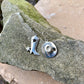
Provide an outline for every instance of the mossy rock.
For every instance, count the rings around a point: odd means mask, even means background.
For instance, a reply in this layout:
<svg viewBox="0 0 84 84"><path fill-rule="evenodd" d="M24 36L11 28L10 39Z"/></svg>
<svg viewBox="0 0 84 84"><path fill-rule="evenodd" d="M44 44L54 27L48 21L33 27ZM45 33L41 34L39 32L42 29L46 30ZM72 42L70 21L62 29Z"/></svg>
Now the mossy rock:
<svg viewBox="0 0 84 84"><path fill-rule="evenodd" d="M39 13L31 4L24 0L9 0L11 3L17 5L19 8L20 9L27 15L32 19L36 21L36 22L41 24L42 25L46 27L50 26L50 24L46 21L45 17L44 19L42 15L41 17L41 13L40 15Z"/></svg>
<svg viewBox="0 0 84 84"><path fill-rule="evenodd" d="M54 79L58 81L60 81L66 84L80 84L84 83L84 46L84 42L72 39L63 35L56 30L50 25L48 23L37 11L34 7L25 1L24 0L18 0L18 1L14 0L4 0L2 4L3 21L4 23L3 31L1 32L0 41L0 62L8 63L8 64L16 66L25 70L35 70L44 72L50 75ZM41 51L42 45L44 42L45 44L45 39L43 38L47 38L48 41L52 41L57 47L58 52L57 55L53 58L46 58L42 53L42 49ZM34 56L34 55L27 52L26 47L31 45L31 37L36 34L40 39L40 41L37 50L39 52L40 56ZM33 13L32 16L28 13L31 13L30 10L26 13L23 9L27 9L30 5L30 9L32 6L31 12L34 8L38 14L42 17L42 21L38 16L38 21L36 21L34 15L33 17ZM23 6L24 3L28 5ZM22 2L19 5L19 1ZM22 10L21 8L22 5ZM41 22L39 21L41 20ZM46 24L43 24L44 23Z"/></svg>

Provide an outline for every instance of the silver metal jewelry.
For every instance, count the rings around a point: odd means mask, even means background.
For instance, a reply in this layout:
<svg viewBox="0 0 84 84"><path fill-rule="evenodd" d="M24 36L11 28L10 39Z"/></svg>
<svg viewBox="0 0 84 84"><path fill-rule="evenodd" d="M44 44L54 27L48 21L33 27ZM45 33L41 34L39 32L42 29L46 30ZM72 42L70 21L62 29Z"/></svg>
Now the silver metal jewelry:
<svg viewBox="0 0 84 84"><path fill-rule="evenodd" d="M30 54L39 55L40 55L37 51L36 52L37 48L39 42L39 38L35 35L36 36L32 36L31 41L31 47L27 47L26 49L28 49L26 50L30 52Z"/></svg>
<svg viewBox="0 0 84 84"><path fill-rule="evenodd" d="M57 48L53 42L50 42L46 41L42 46L42 52L47 58L51 58L56 56L57 52Z"/></svg>

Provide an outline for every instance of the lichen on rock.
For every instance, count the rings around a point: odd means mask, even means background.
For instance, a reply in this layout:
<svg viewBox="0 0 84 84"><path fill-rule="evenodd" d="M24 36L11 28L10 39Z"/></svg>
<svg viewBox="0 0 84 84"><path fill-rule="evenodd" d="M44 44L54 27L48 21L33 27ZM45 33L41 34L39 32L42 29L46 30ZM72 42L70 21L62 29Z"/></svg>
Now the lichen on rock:
<svg viewBox="0 0 84 84"><path fill-rule="evenodd" d="M48 26L49 24L46 20L46 19L42 17L38 11L30 4L26 1L24 0L9 0L11 3L16 5L16 7L17 5L19 9L20 9L27 15L32 19L41 24L41 25Z"/></svg>
<svg viewBox="0 0 84 84"><path fill-rule="evenodd" d="M83 72L84 66L84 42L75 40L67 37L58 32L57 30L50 25L48 23L38 12L39 15L37 15L37 12L35 8L25 1L23 0L4 0L2 4L3 21L4 25L3 30L1 34L0 49L0 62L2 62L10 64L21 68L25 70L36 70L44 72L50 75L56 80L69 84L81 84L81 82L84 82L83 78L84 78ZM41 48L42 44L44 43L46 39L49 41L50 41L54 42L57 47L58 51L58 53L56 57L49 59L45 57L42 53ZM30 46L30 40L33 35L35 35L37 34L40 39L40 41L37 49L40 54L40 56L37 56L31 55L26 51L26 47L29 46ZM35 16L32 14L33 13L34 10L36 17L39 19L35 19ZM30 10L28 10L29 8ZM24 5L25 4L27 5Z"/></svg>

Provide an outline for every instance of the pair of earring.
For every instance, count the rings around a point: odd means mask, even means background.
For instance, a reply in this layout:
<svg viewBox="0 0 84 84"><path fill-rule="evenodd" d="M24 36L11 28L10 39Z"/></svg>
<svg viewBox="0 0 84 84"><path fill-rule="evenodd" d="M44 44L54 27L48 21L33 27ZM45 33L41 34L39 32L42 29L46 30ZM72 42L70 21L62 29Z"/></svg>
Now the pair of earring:
<svg viewBox="0 0 84 84"><path fill-rule="evenodd" d="M57 48L53 42L50 42L46 41L42 46L42 50L43 56L44 54L47 58L51 58L56 56L57 52ZM37 47L40 39L35 35L36 36L32 36L31 41L31 47L27 47L26 50L29 52L31 53L29 54L40 55L37 51Z"/></svg>

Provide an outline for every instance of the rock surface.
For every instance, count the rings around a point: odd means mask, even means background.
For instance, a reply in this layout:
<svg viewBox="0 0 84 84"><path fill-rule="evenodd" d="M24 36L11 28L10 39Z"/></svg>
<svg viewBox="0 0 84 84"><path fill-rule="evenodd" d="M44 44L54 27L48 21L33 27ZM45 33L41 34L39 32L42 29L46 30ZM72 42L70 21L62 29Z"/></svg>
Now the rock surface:
<svg viewBox="0 0 84 84"><path fill-rule="evenodd" d="M0 76L0 84L9 84L9 83L5 81L1 75Z"/></svg>
<svg viewBox="0 0 84 84"><path fill-rule="evenodd" d="M8 65L9 64L4 64L0 63L0 75L2 75L2 76L5 80L9 82L9 84L53 84L51 83L56 84L64 84L59 82L58 82L53 79L47 74L37 71L26 71L21 69L14 66ZM1 77L0 79L2 79ZM5 84L7 84L6 82ZM1 81L0 83L1 84Z"/></svg>
<svg viewBox="0 0 84 84"><path fill-rule="evenodd" d="M58 30L50 25L46 21L36 10L33 6L26 2L27 1L21 0L20 2L16 0L4 0L2 4L3 21L4 25L3 31L2 31L0 39L0 62L8 63L8 64L16 66L21 68L25 70L35 70L44 72L50 75L54 79L62 82L68 84L79 84L84 83L84 73L83 75L84 69L84 42L75 40L65 36L60 33L59 32ZM45 39L49 40L54 42L58 49L58 53L56 57L49 59L42 55L41 48L42 45L45 41ZM40 42L37 49L40 54L40 56L37 56L31 55L26 51L26 47L29 46L30 46L30 40L33 35L35 35L37 34L40 39ZM28 7L28 9L32 9L27 11L29 12L28 13L23 10L25 9L26 11ZM33 10L35 14L34 15L30 14L32 12L30 11ZM26 4L23 6L22 2L23 3ZM22 3L20 3L21 1Z"/></svg>
<svg viewBox="0 0 84 84"><path fill-rule="evenodd" d="M3 20L1 8L1 4L3 0L0 0L0 34L3 28L3 23L2 18Z"/></svg>
<svg viewBox="0 0 84 84"><path fill-rule="evenodd" d="M59 29L62 33L78 40L79 38L79 40L83 40L84 42L84 23L83 25L84 19L84 0L79 1L81 0L40 0L35 6L38 11L47 19L49 23L58 28L59 28Z"/></svg>

